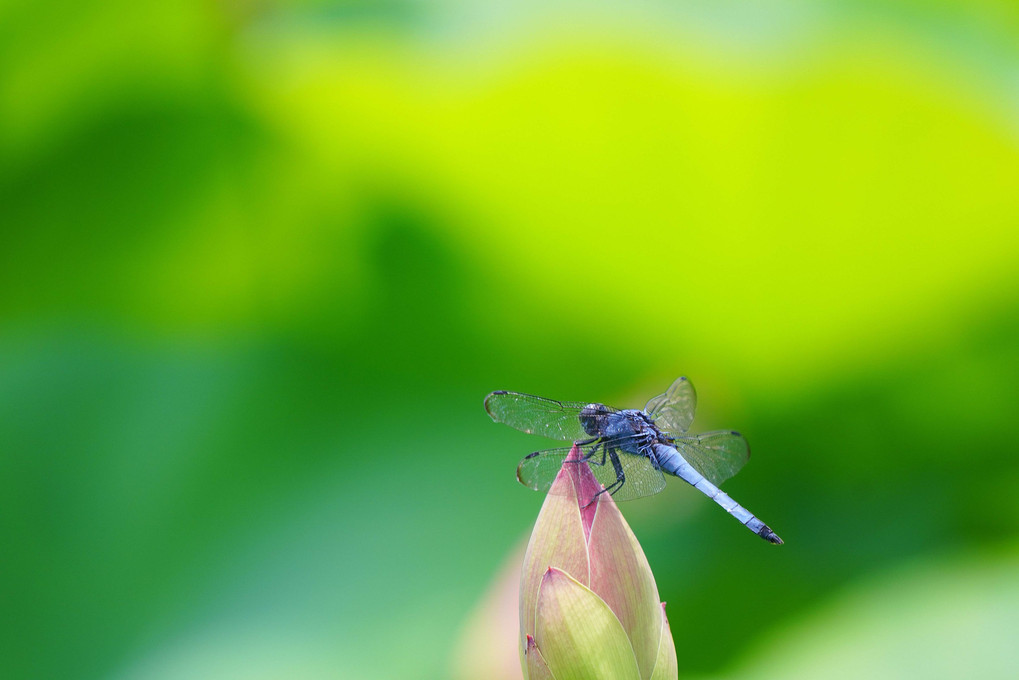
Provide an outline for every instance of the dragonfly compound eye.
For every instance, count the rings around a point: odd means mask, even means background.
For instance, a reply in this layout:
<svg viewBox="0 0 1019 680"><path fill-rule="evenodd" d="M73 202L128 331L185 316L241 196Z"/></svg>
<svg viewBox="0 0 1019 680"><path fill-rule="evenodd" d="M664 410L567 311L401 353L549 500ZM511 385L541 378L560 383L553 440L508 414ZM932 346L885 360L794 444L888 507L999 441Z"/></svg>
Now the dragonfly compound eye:
<svg viewBox="0 0 1019 680"><path fill-rule="evenodd" d="M595 403L588 405L582 409L579 415L579 419L582 426L586 433L592 436L601 436L604 430L606 418L609 414L609 410L605 405Z"/></svg>

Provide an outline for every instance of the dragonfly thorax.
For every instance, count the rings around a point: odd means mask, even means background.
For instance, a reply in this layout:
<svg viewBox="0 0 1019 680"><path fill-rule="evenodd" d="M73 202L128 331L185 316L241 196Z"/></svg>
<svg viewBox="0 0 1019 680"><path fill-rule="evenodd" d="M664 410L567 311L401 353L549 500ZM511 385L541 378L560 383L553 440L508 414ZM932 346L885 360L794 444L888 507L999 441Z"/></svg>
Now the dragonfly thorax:
<svg viewBox="0 0 1019 680"><path fill-rule="evenodd" d="M660 439L664 440L649 416L640 410L632 409L617 411L610 409L602 404L592 403L585 407L579 415L580 422L585 432L591 436L604 438L637 437L644 439L649 443Z"/></svg>

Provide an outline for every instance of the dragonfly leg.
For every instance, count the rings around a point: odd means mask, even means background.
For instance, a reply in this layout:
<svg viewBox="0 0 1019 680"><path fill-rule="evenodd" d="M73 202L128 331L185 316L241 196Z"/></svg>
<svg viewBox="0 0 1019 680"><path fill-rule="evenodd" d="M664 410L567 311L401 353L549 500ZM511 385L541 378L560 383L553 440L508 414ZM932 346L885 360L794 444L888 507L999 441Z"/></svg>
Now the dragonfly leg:
<svg viewBox="0 0 1019 680"><path fill-rule="evenodd" d="M599 442L581 458L577 459L564 461L564 463L569 463L592 462L598 465L605 465L605 455L604 442L597 439L592 439L581 442L575 442L580 446L589 444L595 442ZM602 458L600 462L589 460L594 457L600 448L602 449Z"/></svg>
<svg viewBox="0 0 1019 680"><path fill-rule="evenodd" d="M624 473L620 462L618 456L614 450L607 451L609 457L612 462L616 475L616 481L601 490L594 495L591 502L594 502L602 494L607 492L611 495L619 491L626 481ZM604 464L605 455L603 452L603 460L602 464Z"/></svg>
<svg viewBox="0 0 1019 680"><path fill-rule="evenodd" d="M611 484L607 487L601 489L592 496L590 501L581 507L585 508L597 501L600 495L607 492L613 494L620 489L625 481L625 475L623 471L617 455L614 450L599 443L602 448L601 462L593 461L595 465L604 465L607 457L612 461L616 474L616 481ZM568 462L582 462L579 460L575 461L565 461ZM588 455L593 455L593 451Z"/></svg>

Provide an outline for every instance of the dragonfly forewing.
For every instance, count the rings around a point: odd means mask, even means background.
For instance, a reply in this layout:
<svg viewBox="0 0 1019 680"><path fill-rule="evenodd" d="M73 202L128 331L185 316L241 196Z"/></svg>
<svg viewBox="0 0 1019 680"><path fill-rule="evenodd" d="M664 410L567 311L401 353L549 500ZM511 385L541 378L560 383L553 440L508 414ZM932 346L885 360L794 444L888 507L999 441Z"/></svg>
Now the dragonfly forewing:
<svg viewBox="0 0 1019 680"><path fill-rule="evenodd" d="M661 430L675 434L683 434L689 429L693 422L696 408L696 394L692 384L685 376L677 379L666 392L649 400L644 409L652 418Z"/></svg>
<svg viewBox="0 0 1019 680"><path fill-rule="evenodd" d="M502 423L529 434L536 434L552 439L567 441L577 441L589 439L590 435L584 431L579 418L581 412L587 405L586 403L560 401L517 392L497 391L489 394L485 400L485 408L494 421Z"/></svg>

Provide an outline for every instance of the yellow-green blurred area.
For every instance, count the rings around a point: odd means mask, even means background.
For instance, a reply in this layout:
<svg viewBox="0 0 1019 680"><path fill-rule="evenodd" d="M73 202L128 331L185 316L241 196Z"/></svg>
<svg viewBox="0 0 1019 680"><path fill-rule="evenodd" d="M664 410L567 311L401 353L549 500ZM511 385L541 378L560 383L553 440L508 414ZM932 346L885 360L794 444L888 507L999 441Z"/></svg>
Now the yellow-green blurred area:
<svg viewBox="0 0 1019 680"><path fill-rule="evenodd" d="M699 389L697 429L738 428L751 440L755 458L725 489L775 529L787 545L767 546L678 479L660 496L623 505L666 599L683 677L818 678L1014 678L1019 599L1019 12L1011 0L707 2L251 1L151 2L0 2L0 676L115 680L450 678L467 618L534 519L542 499L513 479L519 457L552 444L491 423L481 402L494 388L637 407L685 373Z"/></svg>

